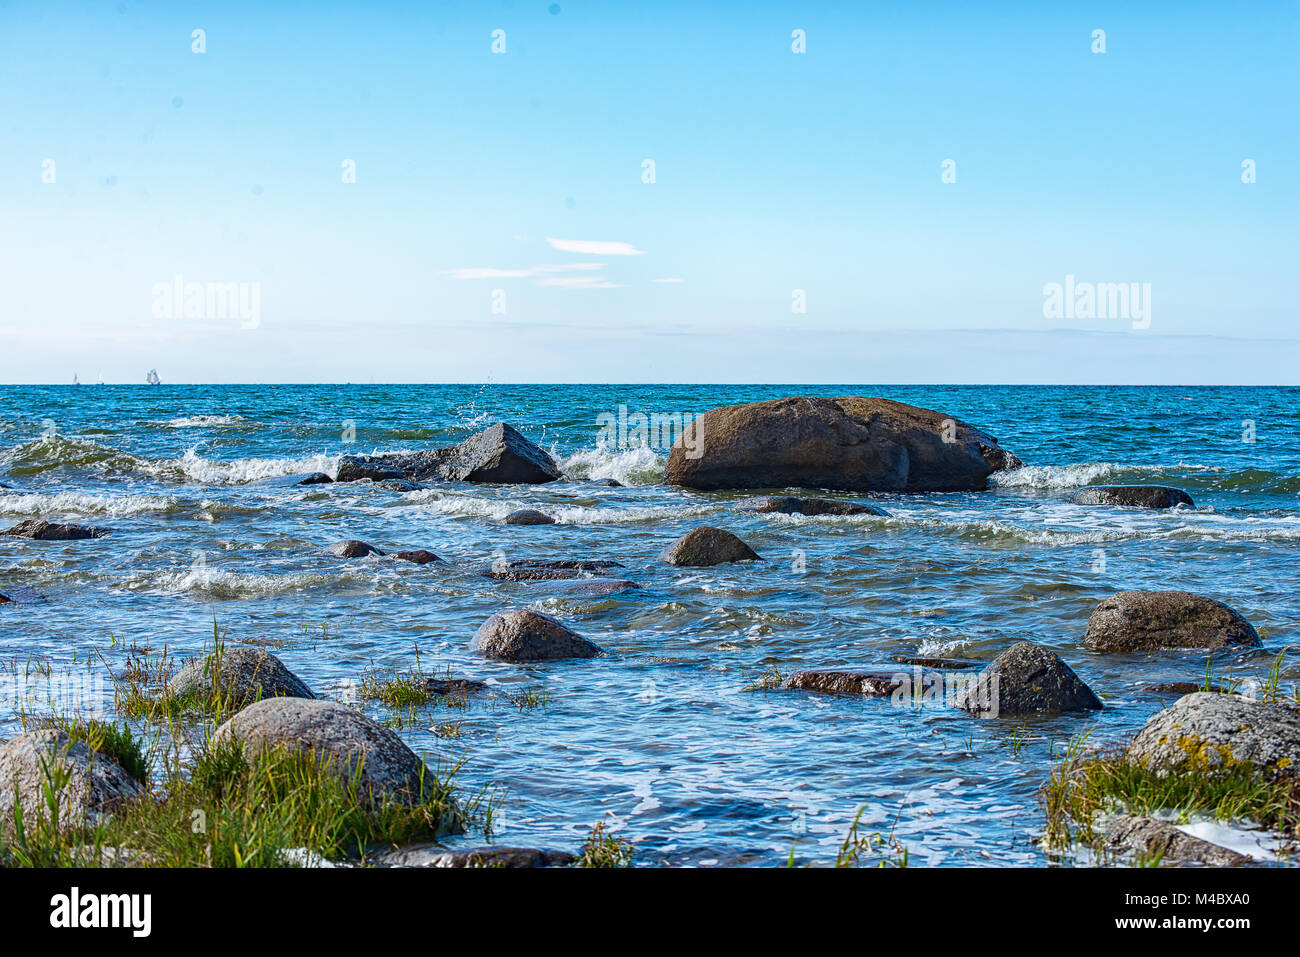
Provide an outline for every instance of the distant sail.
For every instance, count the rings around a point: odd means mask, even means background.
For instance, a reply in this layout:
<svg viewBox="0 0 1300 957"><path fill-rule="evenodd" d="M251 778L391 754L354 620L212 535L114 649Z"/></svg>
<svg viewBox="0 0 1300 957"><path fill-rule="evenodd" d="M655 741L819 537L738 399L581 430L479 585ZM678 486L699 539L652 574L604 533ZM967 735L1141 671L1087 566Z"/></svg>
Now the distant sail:
<svg viewBox="0 0 1300 957"><path fill-rule="evenodd" d="M80 385L79 380L77 374L74 373L74 379L73 384L76 385Z"/></svg>
<svg viewBox="0 0 1300 957"><path fill-rule="evenodd" d="M151 369L146 377L147 384L154 385L160 385L160 379L157 373L156 369Z"/></svg>

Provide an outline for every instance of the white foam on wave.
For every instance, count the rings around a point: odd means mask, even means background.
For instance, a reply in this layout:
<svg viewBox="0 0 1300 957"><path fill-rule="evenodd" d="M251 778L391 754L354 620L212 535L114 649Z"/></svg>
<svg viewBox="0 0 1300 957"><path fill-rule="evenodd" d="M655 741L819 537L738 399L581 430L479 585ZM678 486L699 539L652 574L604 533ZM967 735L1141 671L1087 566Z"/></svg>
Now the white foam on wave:
<svg viewBox="0 0 1300 957"><path fill-rule="evenodd" d="M291 573L282 575L254 574L233 571L200 562L186 568L132 576L121 586L131 590L157 590L171 594L198 594L221 598L245 598L282 595L306 589L330 585L336 586L345 581L362 582L370 579L347 572L334 575L303 573Z"/></svg>
<svg viewBox="0 0 1300 957"><path fill-rule="evenodd" d="M211 427L235 425L248 421L242 416L238 415L201 414L200 415L184 416L150 424L160 424L167 427L176 428Z"/></svg>
<svg viewBox="0 0 1300 957"><path fill-rule="evenodd" d="M1107 462L1088 462L1059 466L1023 466L1014 470L992 473L987 480L991 487L1011 489L1037 489L1050 490L1073 489L1096 484L1107 484L1127 476L1159 476L1177 472L1208 473L1223 473L1225 469L1219 466L1196 465L1183 462L1169 466L1138 465Z"/></svg>
<svg viewBox="0 0 1300 957"><path fill-rule="evenodd" d="M210 485L236 485L265 479L316 472L323 472L333 476L337 474L339 456L322 453L299 458L249 458L226 461L204 458L193 447L178 459L164 460L151 464L150 471L165 477L178 472L191 482Z"/></svg>
<svg viewBox="0 0 1300 957"><path fill-rule="evenodd" d="M560 462L560 467L566 478L576 480L611 478L625 485L649 485L661 483L665 474L667 458L652 448L645 446L628 449L612 449L602 444L577 451Z"/></svg>
<svg viewBox="0 0 1300 957"><path fill-rule="evenodd" d="M126 495L122 496L96 495L73 492L4 494L0 496L0 514L44 516L53 515L100 515L117 517L153 513L170 513L182 507L180 501L173 496L143 495Z"/></svg>
<svg viewBox="0 0 1300 957"><path fill-rule="evenodd" d="M424 511L461 518L482 518L501 521L512 512L522 509L533 509L543 512L556 520L558 524L581 525L598 525L621 524L705 515L715 511L715 507L706 505L694 506L592 507L564 505L544 502L481 498L471 495L427 489L406 493L404 499Z"/></svg>

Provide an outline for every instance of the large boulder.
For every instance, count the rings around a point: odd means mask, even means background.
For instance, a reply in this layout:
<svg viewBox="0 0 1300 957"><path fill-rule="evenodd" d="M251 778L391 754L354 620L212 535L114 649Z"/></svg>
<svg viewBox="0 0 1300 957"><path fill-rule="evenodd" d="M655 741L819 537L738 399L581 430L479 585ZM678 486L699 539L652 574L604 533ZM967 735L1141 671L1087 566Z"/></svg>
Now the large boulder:
<svg viewBox="0 0 1300 957"><path fill-rule="evenodd" d="M110 534L110 530L77 525L52 523L45 520L32 519L24 521L3 532L4 535L42 541L66 541L99 538Z"/></svg>
<svg viewBox="0 0 1300 957"><path fill-rule="evenodd" d="M1187 834L1169 822L1147 817L1123 816L1111 824L1106 833L1106 842L1113 852L1129 855L1141 855L1149 860L1158 858L1161 866L1180 866L1188 864L1223 867L1249 866L1255 862L1251 858L1226 848Z"/></svg>
<svg viewBox="0 0 1300 957"><path fill-rule="evenodd" d="M1129 758L1152 770L1202 770L1216 768L1251 767L1269 774L1293 778L1300 774L1300 710L1285 705L1260 702L1236 695L1211 692L1198 692L1182 697L1170 707L1155 714L1131 742L1126 753Z"/></svg>
<svg viewBox="0 0 1300 957"><path fill-rule="evenodd" d="M1234 646L1261 647L1261 640L1249 622L1226 604L1210 598L1182 591L1139 591L1118 592L1099 603L1090 616L1084 641L1089 649L1100 652L1137 652L1173 648L1221 648Z"/></svg>
<svg viewBox="0 0 1300 957"><path fill-rule="evenodd" d="M513 662L524 662L573 658L593 658L603 653L600 648L549 616L527 609L520 609L494 614L480 628L471 643L471 649L493 658Z"/></svg>
<svg viewBox="0 0 1300 957"><path fill-rule="evenodd" d="M739 561L762 560L758 554L739 538L730 532L710 526L702 526L691 531L677 540L662 553L661 560L672 565L698 567Z"/></svg>
<svg viewBox="0 0 1300 957"><path fill-rule="evenodd" d="M240 708L254 701L276 697L292 697L310 699L315 697L308 687L284 665L278 657L262 649L242 647L227 647L218 652L188 663L167 683L167 694L176 697L197 697L205 701L218 697L234 708Z"/></svg>
<svg viewBox="0 0 1300 957"><path fill-rule="evenodd" d="M1096 695L1059 656L1048 649L1022 640L1000 655L960 690L954 703L957 707L984 717L1012 716L1102 709L1103 705Z"/></svg>
<svg viewBox="0 0 1300 957"><path fill-rule="evenodd" d="M345 456L340 461L336 481L344 482L370 478L377 481L399 478L414 481L462 481L478 483L517 484L537 484L554 481L561 477L561 472L550 455L509 425L498 423L451 448L419 452L364 456Z"/></svg>
<svg viewBox="0 0 1300 957"><path fill-rule="evenodd" d="M12 832L15 795L20 803L28 826L37 814L50 815L45 790L48 779L45 768L63 767L69 773L66 783L57 792L60 829L98 824L117 804L142 794L142 786L114 759L91 750L83 740L72 741L64 732L54 729L42 729L24 732L0 747L0 832Z"/></svg>
<svg viewBox="0 0 1300 957"><path fill-rule="evenodd" d="M860 672L807 670L793 673L781 685L785 688L837 694L850 694L879 697L892 695L903 684L898 678L888 675Z"/></svg>
<svg viewBox="0 0 1300 957"><path fill-rule="evenodd" d="M693 421L670 451L666 474L667 483L702 490L793 487L869 491L959 491L984 489L991 473L1023 464L987 434L945 414L879 398L801 396L713 409Z"/></svg>
<svg viewBox="0 0 1300 957"><path fill-rule="evenodd" d="M886 512L874 507L852 502L787 496L763 496L744 500L735 506L740 510L765 513L798 514L808 516L831 515L863 515L887 516Z"/></svg>
<svg viewBox="0 0 1300 957"><path fill-rule="evenodd" d="M1177 488L1161 486L1088 486L1078 490L1069 498L1073 504L1094 505L1112 505L1162 509L1183 505L1189 507L1193 507L1193 501L1187 493Z"/></svg>
<svg viewBox="0 0 1300 957"><path fill-rule="evenodd" d="M281 697L251 703L220 726L212 737L215 745L238 742L254 752L280 748L313 754L347 781L358 775L361 794L375 801L389 800L409 805L418 803L432 785L432 773L393 730L350 707L334 701Z"/></svg>

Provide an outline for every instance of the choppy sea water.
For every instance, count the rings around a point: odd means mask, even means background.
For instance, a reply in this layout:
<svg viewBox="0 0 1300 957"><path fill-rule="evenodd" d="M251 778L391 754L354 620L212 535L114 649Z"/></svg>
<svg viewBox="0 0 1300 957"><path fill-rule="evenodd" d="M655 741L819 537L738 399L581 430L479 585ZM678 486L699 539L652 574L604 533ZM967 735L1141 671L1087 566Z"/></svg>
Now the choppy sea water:
<svg viewBox="0 0 1300 957"><path fill-rule="evenodd" d="M505 691L544 687L550 703L528 710L501 703L423 711L399 733L441 765L464 761L458 777L467 793L490 787L502 802L495 842L574 849L598 819L636 846L639 864L735 865L830 862L860 807L863 831L891 832L914 864L1044 864L1038 791L1065 742L1091 728L1093 744L1123 743L1162 703L1141 693L1152 682L1203 680L1207 656L1188 652L1136 657L1094 656L1080 644L1090 610L1105 595L1128 588L1183 588L1225 600L1252 620L1266 649L1214 657L1216 675L1262 679L1281 653L1285 684L1300 680L1294 555L1300 539L1300 388L731 386L328 386L168 387L0 387L0 484L0 525L40 517L112 528L106 539L63 543L0 538L0 591L23 600L0 608L0 661L50 660L56 673L84 671L90 657L120 668L134 643L190 656L211 639L214 617L231 642L265 643L320 694L344 697L367 670L407 671L418 650L423 669L485 680ZM986 430L1030 464L985 493L845 496L883 506L890 517L794 517L734 512L740 493L700 493L661 486L666 449L601 446L602 413L701 413L719 405L791 395L880 395L944 411ZM1021 638L1052 646L1105 699L1100 715L986 722L941 707L903 708L886 701L749 689L770 668L844 667L898 673L897 657L923 655L984 662ZM281 488L276 478L335 467L339 454L444 447L496 421L507 421L554 454L567 480L531 488L445 485L403 494L362 483ZM488 662L467 649L474 631L495 610L529 605L561 619L611 653L606 658L525 666ZM480 574L496 558L613 558L642 588L602 598L564 596L561 582L497 583ZM768 561L678 570L656 561L664 546L700 523L734 530ZM1064 500L1077 485L1157 482L1187 489L1197 508L1172 512L1074 506ZM342 538L437 552L448 564L416 566L389 559L337 560L323 550ZM504 515L525 506L557 516L556 526L504 526ZM0 737L20 727L12 700L0 700ZM460 737L439 737L432 728L460 721ZM608 476L625 488L589 484Z"/></svg>

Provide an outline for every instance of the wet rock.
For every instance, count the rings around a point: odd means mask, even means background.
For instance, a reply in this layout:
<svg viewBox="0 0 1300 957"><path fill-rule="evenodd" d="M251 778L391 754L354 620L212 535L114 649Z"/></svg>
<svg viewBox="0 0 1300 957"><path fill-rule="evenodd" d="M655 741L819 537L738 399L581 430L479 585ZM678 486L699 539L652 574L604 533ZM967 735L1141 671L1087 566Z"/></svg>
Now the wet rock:
<svg viewBox="0 0 1300 957"><path fill-rule="evenodd" d="M571 582L557 589L564 594L581 597L601 597L641 588L636 582L617 579L587 579Z"/></svg>
<svg viewBox="0 0 1300 957"><path fill-rule="evenodd" d="M896 678L888 675L846 671L808 671L796 671L783 682L782 687L786 688L827 693L875 696L889 696L901 687L901 682Z"/></svg>
<svg viewBox="0 0 1300 957"><path fill-rule="evenodd" d="M330 547L329 553L335 557L352 559L365 557L370 555L383 556L383 552L367 543L357 540L346 540Z"/></svg>
<svg viewBox="0 0 1300 957"><path fill-rule="evenodd" d="M63 766L69 773L68 781L57 793L60 830L96 824L118 804L142 793L142 786L111 757L91 750L84 741L73 741L63 732L52 728L23 732L0 747L0 827L7 832L12 830L15 796L20 803L28 824L39 813L49 816L45 792L48 779L43 767Z"/></svg>
<svg viewBox="0 0 1300 957"><path fill-rule="evenodd" d="M418 490L424 487L417 483L403 478L392 478L375 482L375 487L395 492L404 493Z"/></svg>
<svg viewBox="0 0 1300 957"><path fill-rule="evenodd" d="M1176 698L1202 690L1201 684L1193 682L1167 682L1143 686L1138 693L1146 696L1167 697Z"/></svg>
<svg viewBox="0 0 1300 957"><path fill-rule="evenodd" d="M1211 692L1195 692L1184 697L1152 717L1129 745L1126 756L1150 769L1190 770L1250 766L1268 774L1293 778L1300 774L1300 710L1283 705L1260 702L1236 695Z"/></svg>
<svg viewBox="0 0 1300 957"><path fill-rule="evenodd" d="M619 488L624 487L623 483L611 478L604 478L600 479L591 480L589 484L608 487Z"/></svg>
<svg viewBox="0 0 1300 957"><path fill-rule="evenodd" d="M281 748L313 754L346 780L359 773L360 794L374 800L391 800L408 805L420 802L422 776L427 784L433 778L421 760L394 731L354 709L334 701L281 697L262 700L244 708L219 727L212 738L215 744L236 741L255 751Z"/></svg>
<svg viewBox="0 0 1300 957"><path fill-rule="evenodd" d="M220 653L189 662L167 683L167 693L174 697L196 696L203 701L219 696L237 708L258 700L276 697L291 697L311 699L315 697L308 687L284 665L278 657L261 648L225 647Z"/></svg>
<svg viewBox="0 0 1300 957"><path fill-rule="evenodd" d="M3 605L12 603L10 599L6 596L0 592L0 605Z"/></svg>
<svg viewBox="0 0 1300 957"><path fill-rule="evenodd" d="M531 509L521 509L512 512L505 517L504 523L510 525L545 525L556 524L556 520L542 512Z"/></svg>
<svg viewBox="0 0 1300 957"><path fill-rule="evenodd" d="M524 868L568 866L576 860L574 855L564 852L531 848L485 847L450 852L441 846L426 847L399 848L380 855L373 860L376 865L387 867L488 868Z"/></svg>
<svg viewBox="0 0 1300 957"><path fill-rule="evenodd" d="M1158 857L1162 866L1178 866L1193 864L1221 867L1239 867L1255 864L1252 859L1239 853L1185 833L1170 823L1147 817L1124 816L1113 823L1107 831L1106 842L1112 851L1122 854L1143 856L1149 860Z"/></svg>
<svg viewBox="0 0 1300 957"><path fill-rule="evenodd" d="M1111 596L1100 602L1090 616L1084 642L1089 649L1100 652L1135 652L1174 648L1221 648L1233 646L1260 647L1261 641L1254 628L1242 616L1225 604L1210 598L1182 591L1124 591Z"/></svg>
<svg viewBox="0 0 1300 957"><path fill-rule="evenodd" d="M10 536L43 541L66 541L99 538L110 534L110 530L70 524L51 523L44 520L27 520L17 524L1 534Z"/></svg>
<svg viewBox="0 0 1300 957"><path fill-rule="evenodd" d="M562 477L559 469L549 454L508 425L499 422L452 448L421 452L366 456L346 456L341 459L336 480L343 482L368 478L376 480L399 478L414 481L459 481L506 484L537 484L554 481Z"/></svg>
<svg viewBox="0 0 1300 957"><path fill-rule="evenodd" d="M669 453L665 482L703 490L792 487L862 491L960 491L985 489L989 474L1023 464L987 434L945 414L879 398L802 396L714 409L693 421Z"/></svg>
<svg viewBox="0 0 1300 957"><path fill-rule="evenodd" d="M419 565L442 562L441 558L435 554L426 550L420 549L416 550L405 550L394 553L393 557L405 561Z"/></svg>
<svg viewBox="0 0 1300 957"><path fill-rule="evenodd" d="M713 527L703 526L693 530L680 538L666 549L661 555L661 560L672 565L697 567L708 566L724 563L753 560L763 560L748 545L732 533Z"/></svg>
<svg viewBox="0 0 1300 957"><path fill-rule="evenodd" d="M550 617L531 610L523 609L495 614L480 627L471 644L471 649L498 660L517 662L596 657L602 653L600 648Z"/></svg>
<svg viewBox="0 0 1300 957"><path fill-rule="evenodd" d="M1179 489L1162 486L1089 486L1077 490L1068 500L1074 504L1127 506L1160 509L1170 508L1181 505L1193 508L1193 501L1187 493Z"/></svg>
<svg viewBox="0 0 1300 957"><path fill-rule="evenodd" d="M327 473L317 472L305 476L295 483L300 486L305 486L321 484L332 484L334 480Z"/></svg>
<svg viewBox="0 0 1300 957"><path fill-rule="evenodd" d="M1027 641L1021 641L1002 653L958 693L954 706L983 717L993 717L1103 709L1103 705L1096 695L1059 656L1047 649Z"/></svg>
<svg viewBox="0 0 1300 957"><path fill-rule="evenodd" d="M804 498L788 496L764 496L744 500L736 506L740 510L764 513L800 514L807 516L830 515L859 515L866 514L880 516L888 515L883 510L858 503L812 498Z"/></svg>

